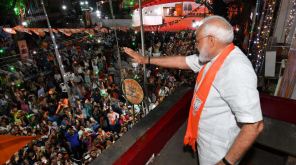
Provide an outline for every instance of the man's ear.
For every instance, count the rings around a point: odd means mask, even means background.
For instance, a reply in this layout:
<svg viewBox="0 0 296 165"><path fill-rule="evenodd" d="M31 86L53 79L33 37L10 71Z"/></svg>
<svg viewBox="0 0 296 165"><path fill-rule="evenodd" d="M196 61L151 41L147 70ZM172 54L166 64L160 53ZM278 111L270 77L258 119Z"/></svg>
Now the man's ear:
<svg viewBox="0 0 296 165"><path fill-rule="evenodd" d="M215 38L211 36L209 37L210 41L210 46L212 49L215 45Z"/></svg>

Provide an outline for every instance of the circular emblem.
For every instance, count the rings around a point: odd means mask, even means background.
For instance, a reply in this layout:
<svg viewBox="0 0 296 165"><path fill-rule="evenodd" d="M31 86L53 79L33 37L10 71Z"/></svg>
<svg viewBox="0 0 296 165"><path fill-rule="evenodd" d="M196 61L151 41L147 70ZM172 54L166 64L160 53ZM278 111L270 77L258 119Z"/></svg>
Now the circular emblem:
<svg viewBox="0 0 296 165"><path fill-rule="evenodd" d="M124 83L122 86L123 92L124 92L126 97L128 100L129 101L134 104L140 104L142 102L144 95L144 93L141 87L138 82L132 79L126 79L125 78Z"/></svg>

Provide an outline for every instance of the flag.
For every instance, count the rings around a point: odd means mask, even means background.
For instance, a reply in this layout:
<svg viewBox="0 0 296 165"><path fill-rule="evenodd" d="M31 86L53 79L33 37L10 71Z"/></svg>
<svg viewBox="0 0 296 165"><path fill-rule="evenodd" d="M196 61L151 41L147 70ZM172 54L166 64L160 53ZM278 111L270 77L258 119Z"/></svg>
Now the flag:
<svg viewBox="0 0 296 165"><path fill-rule="evenodd" d="M45 35L44 28L39 28L37 29L39 33L39 37L40 36L44 37Z"/></svg>
<svg viewBox="0 0 296 165"><path fill-rule="evenodd" d="M94 29L98 31L100 31L101 28L98 26L97 25Z"/></svg>
<svg viewBox="0 0 296 165"><path fill-rule="evenodd" d="M47 49L48 45L48 42L44 41L42 41L40 48L42 48Z"/></svg>
<svg viewBox="0 0 296 165"><path fill-rule="evenodd" d="M77 33L82 33L82 30L80 29L75 29Z"/></svg>
<svg viewBox="0 0 296 165"><path fill-rule="evenodd" d="M32 35L32 34L29 28L24 28L24 32L28 33L28 34Z"/></svg>
<svg viewBox="0 0 296 165"><path fill-rule="evenodd" d="M89 26L91 25L90 20L90 16L88 11L85 11L86 25Z"/></svg>
<svg viewBox="0 0 296 165"><path fill-rule="evenodd" d="M22 41L17 41L18 47L19 47L20 55L20 56L22 60L23 61L27 59L30 59L29 55L29 51L27 45L26 40L20 40Z"/></svg>
<svg viewBox="0 0 296 165"><path fill-rule="evenodd" d="M72 32L71 34L69 29L58 29L58 31L59 31L64 34L68 36L71 36ZM67 30L68 32L65 31Z"/></svg>
<svg viewBox="0 0 296 165"><path fill-rule="evenodd" d="M101 28L101 32L108 33L108 30L105 28Z"/></svg>
<svg viewBox="0 0 296 165"><path fill-rule="evenodd" d="M17 26L13 28L16 30L22 32L24 32L24 27L20 25Z"/></svg>
<svg viewBox="0 0 296 165"><path fill-rule="evenodd" d="M49 29L47 28L43 28L44 33L45 32L49 32Z"/></svg>
<svg viewBox="0 0 296 165"><path fill-rule="evenodd" d="M43 37L44 35L45 37L45 31L44 33L43 28L31 28L29 29L35 33L35 34Z"/></svg>
<svg viewBox="0 0 296 165"><path fill-rule="evenodd" d="M58 31L56 29L52 29L52 31L58 34Z"/></svg>
<svg viewBox="0 0 296 165"><path fill-rule="evenodd" d="M3 30L7 33L16 34L16 30L15 32L14 28L3 28Z"/></svg>
<svg viewBox="0 0 296 165"><path fill-rule="evenodd" d="M71 29L69 30L73 33L79 33L75 30L77 29Z"/></svg>
<svg viewBox="0 0 296 165"><path fill-rule="evenodd" d="M43 137L41 135L35 136L20 136L4 135L0 135L0 164L5 164L7 160L9 160L13 155L15 153L18 151L30 142L35 139Z"/></svg>

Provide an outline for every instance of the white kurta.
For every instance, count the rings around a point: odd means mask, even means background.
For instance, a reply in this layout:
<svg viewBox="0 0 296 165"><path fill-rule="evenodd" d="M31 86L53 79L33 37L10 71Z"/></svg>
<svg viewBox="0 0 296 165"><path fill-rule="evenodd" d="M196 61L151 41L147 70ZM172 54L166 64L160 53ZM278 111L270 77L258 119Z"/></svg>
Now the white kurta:
<svg viewBox="0 0 296 165"><path fill-rule="evenodd" d="M219 162L228 152L240 131L241 123L254 123L262 120L262 114L260 105L259 94L257 90L257 77L249 60L237 46L231 53L230 53L217 73L212 85L207 99L201 114L201 117L199 122L198 135L197 140L200 165L213 165ZM186 62L191 69L195 72L199 72L202 66L197 55L186 56ZM203 77L212 64L218 56L207 63ZM198 86L195 86L195 90L197 90Z"/></svg>

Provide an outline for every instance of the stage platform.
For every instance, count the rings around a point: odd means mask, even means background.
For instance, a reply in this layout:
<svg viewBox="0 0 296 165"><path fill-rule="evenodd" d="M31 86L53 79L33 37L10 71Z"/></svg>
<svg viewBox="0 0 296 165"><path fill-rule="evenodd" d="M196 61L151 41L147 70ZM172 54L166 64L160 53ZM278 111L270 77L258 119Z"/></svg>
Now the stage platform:
<svg viewBox="0 0 296 165"><path fill-rule="evenodd" d="M198 165L198 159L197 152L195 152L188 146L184 147L183 140L186 132L187 126L187 119L182 126L179 129L168 142L165 146L152 162L151 165L162 165L166 164L173 165L180 165L184 164L189 165Z"/></svg>
<svg viewBox="0 0 296 165"><path fill-rule="evenodd" d="M197 154L189 147L183 147L183 140L186 130L189 108L193 93L193 86L185 84L179 88L152 111L149 114L109 148L103 152L100 156L91 163L93 165L97 164L104 165L145 165L154 155L154 159L148 164L155 165L169 164L172 165L181 165L185 164L196 165L198 164ZM286 165L288 157L296 157L296 101L292 100L268 95L260 94L260 99L265 126L263 131L249 151L244 156L240 165Z"/></svg>

